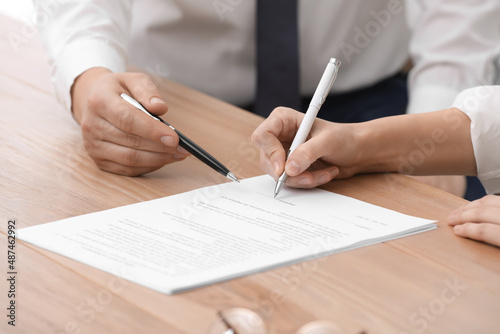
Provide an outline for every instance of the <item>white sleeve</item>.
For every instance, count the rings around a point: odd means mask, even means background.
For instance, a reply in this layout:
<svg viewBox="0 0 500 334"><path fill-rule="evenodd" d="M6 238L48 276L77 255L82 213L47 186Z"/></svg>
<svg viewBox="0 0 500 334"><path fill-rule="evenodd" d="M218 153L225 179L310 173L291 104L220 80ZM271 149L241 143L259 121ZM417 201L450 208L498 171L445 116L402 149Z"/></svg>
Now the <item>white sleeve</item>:
<svg viewBox="0 0 500 334"><path fill-rule="evenodd" d="M88 69L95 67L105 67L114 72L122 72L126 71L129 28L131 24L131 12L132 0L34 0L37 17L46 18L38 23L41 40L46 49L51 69L52 80L55 86L57 96L59 100L68 110L71 106L70 90L75 78Z"/></svg>
<svg viewBox="0 0 500 334"><path fill-rule="evenodd" d="M466 113L471 120L471 136L477 167L478 177L489 194L500 194L500 86L481 86L468 89L458 94L452 106Z"/></svg>
<svg viewBox="0 0 500 334"><path fill-rule="evenodd" d="M500 0L421 0L417 2L410 0L407 5L408 20L413 22L413 34L410 44L410 54L414 64L409 77L409 91L410 99L407 113L417 113L444 109L449 107L459 92L470 87L492 84L494 79L494 61L500 54Z"/></svg>

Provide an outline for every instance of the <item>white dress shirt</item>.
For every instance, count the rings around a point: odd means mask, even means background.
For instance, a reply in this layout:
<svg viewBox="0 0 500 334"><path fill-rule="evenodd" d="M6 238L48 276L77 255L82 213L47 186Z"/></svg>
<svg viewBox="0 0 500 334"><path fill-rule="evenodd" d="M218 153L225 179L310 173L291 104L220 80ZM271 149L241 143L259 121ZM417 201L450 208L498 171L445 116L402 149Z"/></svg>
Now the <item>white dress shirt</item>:
<svg viewBox="0 0 500 334"><path fill-rule="evenodd" d="M69 109L71 86L78 75L92 67L105 67L115 72L125 72L128 64L136 65L154 74L163 76L234 104L244 105L252 102L255 94L255 0L34 0L39 14L50 17L40 25L41 37L46 47L58 96ZM402 0L301 0L299 4L299 35L302 94L311 96L330 57L338 58L342 64L333 92L342 92L367 86L398 72L411 56L415 65L410 74L410 101L408 109L409 113L431 111L448 107L460 91L468 87L492 83L492 60L500 54L500 40L499 31L500 5L498 0L408 0L408 5Z"/></svg>
<svg viewBox="0 0 500 334"><path fill-rule="evenodd" d="M458 95L453 104L454 107L466 113L471 120L471 136L477 167L478 176L488 194L500 194L500 86L480 86L465 90Z"/></svg>

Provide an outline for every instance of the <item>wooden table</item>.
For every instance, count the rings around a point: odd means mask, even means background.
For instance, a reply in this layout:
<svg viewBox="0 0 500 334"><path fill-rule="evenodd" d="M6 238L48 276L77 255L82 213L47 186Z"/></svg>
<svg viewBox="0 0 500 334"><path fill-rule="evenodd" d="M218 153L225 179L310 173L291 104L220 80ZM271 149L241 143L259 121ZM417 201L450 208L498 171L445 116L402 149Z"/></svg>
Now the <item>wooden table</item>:
<svg viewBox="0 0 500 334"><path fill-rule="evenodd" d="M317 319L331 320L344 333L500 333L500 249L455 236L445 222L448 213L466 201L399 175L366 175L329 183L326 189L408 214L439 220L437 230L237 279L173 296L162 294L20 241L16 245L16 327L7 326L8 302L7 224L9 219L16 219L16 229L165 196L227 181L222 176L207 171L207 167L193 158L163 168L146 176L133 178L115 175L99 170L85 152L79 128L70 115L56 102L42 46L36 37L27 38L15 51L7 37L13 33L22 36L23 24L3 17L0 21L2 64L0 70L1 119L0 124L1 164L0 248L3 260L0 266L5 274L0 281L1 333L205 333L218 320L215 312L236 307L250 308L263 318L270 333L293 333L304 324ZM167 97L170 108L167 119L223 161L241 178L260 175L257 150L250 144L249 136L262 119L228 104L164 79L161 86Z"/></svg>

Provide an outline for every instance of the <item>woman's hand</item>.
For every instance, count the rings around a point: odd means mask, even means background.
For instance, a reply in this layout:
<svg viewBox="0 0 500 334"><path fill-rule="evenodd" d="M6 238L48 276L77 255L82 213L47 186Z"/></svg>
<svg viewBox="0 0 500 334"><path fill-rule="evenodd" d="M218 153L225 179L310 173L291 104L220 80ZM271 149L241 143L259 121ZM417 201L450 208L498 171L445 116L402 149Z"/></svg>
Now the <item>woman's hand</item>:
<svg viewBox="0 0 500 334"><path fill-rule="evenodd" d="M356 149L354 132L349 124L338 124L316 119L306 142L296 148L285 163L286 153L291 144L305 114L287 108L281 107L275 109L271 114L254 132L252 136L252 141L261 151L260 158L261 168L267 173L277 179L285 170L288 175L287 185L302 188L311 188L329 182L335 177L344 178L354 175L357 171L359 155Z"/></svg>
<svg viewBox="0 0 500 334"><path fill-rule="evenodd" d="M448 219L449 225L454 226L454 232L459 236L485 242L500 247L500 196L488 195L487 196L469 203L458 209L452 212Z"/></svg>

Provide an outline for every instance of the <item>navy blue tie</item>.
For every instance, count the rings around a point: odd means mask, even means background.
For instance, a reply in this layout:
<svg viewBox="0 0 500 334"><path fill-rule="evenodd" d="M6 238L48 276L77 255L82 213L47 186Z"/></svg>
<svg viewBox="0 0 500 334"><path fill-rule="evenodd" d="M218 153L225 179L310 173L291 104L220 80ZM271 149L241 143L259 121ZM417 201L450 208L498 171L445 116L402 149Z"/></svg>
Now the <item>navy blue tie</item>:
<svg viewBox="0 0 500 334"><path fill-rule="evenodd" d="M256 98L253 111L262 116L267 117L277 106L286 106L296 109L300 109L299 74L298 24L298 13L297 0L257 0L256 30L257 46L257 81Z"/></svg>

